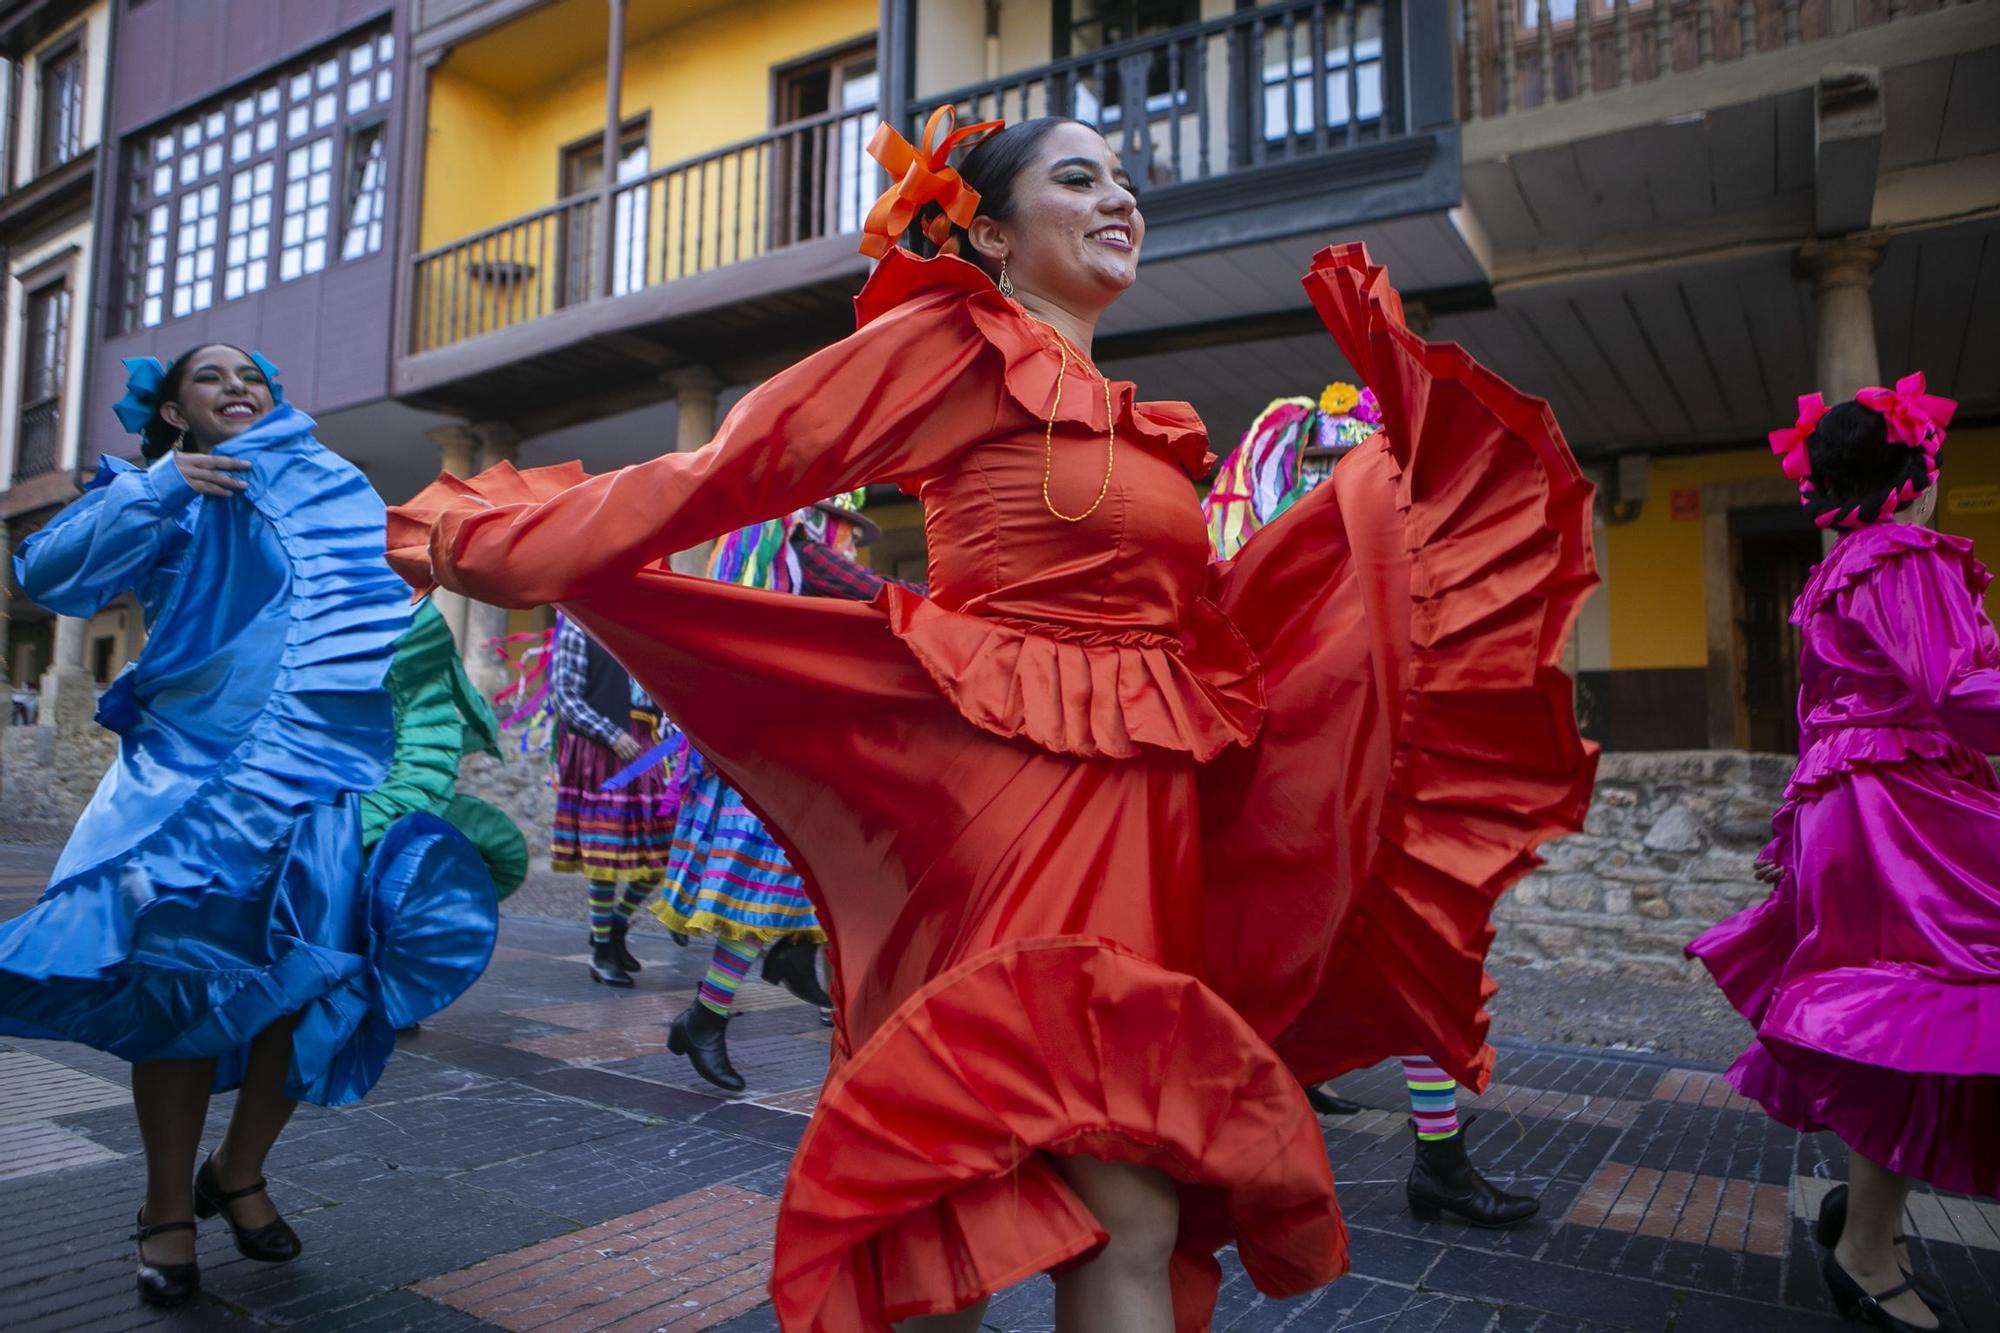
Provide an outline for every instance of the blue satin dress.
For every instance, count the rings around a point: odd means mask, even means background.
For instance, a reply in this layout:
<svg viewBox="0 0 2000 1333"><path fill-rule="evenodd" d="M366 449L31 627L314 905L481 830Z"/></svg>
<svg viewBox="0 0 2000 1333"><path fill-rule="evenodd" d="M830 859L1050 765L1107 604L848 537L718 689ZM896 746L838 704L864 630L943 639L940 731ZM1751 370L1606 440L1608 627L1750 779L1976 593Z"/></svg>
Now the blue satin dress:
<svg viewBox="0 0 2000 1333"><path fill-rule="evenodd" d="M85 618L129 590L144 606L148 645L99 702L98 721L121 736L119 755L75 827L44 896L28 913L0 927L0 1034L78 1041L130 1060L217 1058L216 1090L240 1084L250 1041L273 1022L297 1013L288 1095L327 1106L358 1101L382 1074L399 1028L448 1005L483 972L496 936L495 890L477 850L445 822L425 813L405 816L364 861L358 802L386 776L394 745L394 714L383 679L410 620L406 589L383 561L384 507L359 471L315 441L310 416L284 404L216 452L251 461L246 492L227 499L202 498L167 457L146 470L108 456L82 496L18 549L16 578L27 596L57 613Z"/></svg>

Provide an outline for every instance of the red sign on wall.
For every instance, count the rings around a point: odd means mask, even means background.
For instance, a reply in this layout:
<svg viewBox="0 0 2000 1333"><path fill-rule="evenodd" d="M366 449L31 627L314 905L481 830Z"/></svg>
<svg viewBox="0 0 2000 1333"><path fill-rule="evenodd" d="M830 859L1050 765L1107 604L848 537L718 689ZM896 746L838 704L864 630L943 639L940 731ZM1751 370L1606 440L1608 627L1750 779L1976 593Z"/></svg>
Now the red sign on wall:
<svg viewBox="0 0 2000 1333"><path fill-rule="evenodd" d="M1700 492L1698 488L1677 488L1670 491L1670 518L1676 522L1688 522L1699 521L1701 515Z"/></svg>

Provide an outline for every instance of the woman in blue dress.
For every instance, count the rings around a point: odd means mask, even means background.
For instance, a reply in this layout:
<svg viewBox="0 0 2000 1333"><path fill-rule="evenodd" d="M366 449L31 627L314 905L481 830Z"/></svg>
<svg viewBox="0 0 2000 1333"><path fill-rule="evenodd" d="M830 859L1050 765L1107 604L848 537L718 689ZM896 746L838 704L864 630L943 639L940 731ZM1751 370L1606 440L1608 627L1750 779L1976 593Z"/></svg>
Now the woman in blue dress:
<svg viewBox="0 0 2000 1333"><path fill-rule="evenodd" d="M97 720L120 736L119 754L76 826L40 902L0 930L0 1034L77 1041L128 1059L148 1178L138 1222L138 1292L150 1305L181 1305L199 1291L194 1219L222 1215L244 1255L273 1263L297 1256L301 1244L264 1192L263 1163L299 1100L334 1106L361 1099L384 1069L397 1029L450 1003L482 971L494 945L494 885L472 844L430 812L404 815L363 858L359 800L386 777L394 745L394 712L383 678L412 616L402 586L383 561L384 506L358 471L314 440L314 421L286 402L271 364L234 347L208 344L171 363L133 358L119 420L140 437L147 467L106 456L84 494L18 549L16 579L27 596L58 614L85 618L128 591L142 603L150 635L144 651L102 696ZM197 1170L195 1161L211 1091L239 1092L223 1141Z"/></svg>

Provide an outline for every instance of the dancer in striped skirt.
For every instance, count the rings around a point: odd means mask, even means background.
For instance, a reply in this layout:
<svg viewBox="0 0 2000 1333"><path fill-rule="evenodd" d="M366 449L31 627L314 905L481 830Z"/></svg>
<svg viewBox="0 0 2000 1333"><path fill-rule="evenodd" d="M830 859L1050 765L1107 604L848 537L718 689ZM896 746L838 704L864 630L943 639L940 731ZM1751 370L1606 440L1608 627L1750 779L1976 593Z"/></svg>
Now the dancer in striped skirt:
<svg viewBox="0 0 2000 1333"><path fill-rule="evenodd" d="M688 747L675 760L680 806L664 887L652 910L673 932L715 936L714 954L694 1003L671 1025L668 1049L687 1056L702 1078L732 1093L746 1086L727 1053L726 1026L738 988L761 957L763 978L820 1009L829 1023L832 1002L818 979L818 952L825 938L801 880L763 824L697 752ZM880 531L851 506L856 498L825 503L736 533L718 543L709 566L710 577L802 595L869 600L885 580L858 563L853 555Z"/></svg>
<svg viewBox="0 0 2000 1333"><path fill-rule="evenodd" d="M604 791L604 783L656 741L660 715L617 662L574 622L559 616L550 679L551 703L561 725L556 752L556 809L551 838L551 870L581 874L586 879L591 927L590 974L595 981L616 987L631 987L640 965L625 943L631 917L663 875L674 825L664 775L654 771L616 791Z"/></svg>

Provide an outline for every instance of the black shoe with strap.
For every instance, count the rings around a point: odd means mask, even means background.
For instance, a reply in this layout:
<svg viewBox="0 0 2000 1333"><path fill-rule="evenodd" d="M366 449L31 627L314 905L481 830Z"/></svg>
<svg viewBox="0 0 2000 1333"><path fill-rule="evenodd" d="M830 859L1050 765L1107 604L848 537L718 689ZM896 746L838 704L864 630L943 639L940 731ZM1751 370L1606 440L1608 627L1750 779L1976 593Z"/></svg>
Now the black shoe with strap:
<svg viewBox="0 0 2000 1333"><path fill-rule="evenodd" d="M1331 1091L1327 1084L1307 1086L1305 1090L1309 1104L1317 1115L1328 1116L1352 1116L1366 1109L1359 1104L1344 1098Z"/></svg>
<svg viewBox="0 0 2000 1333"><path fill-rule="evenodd" d="M1848 1204L1848 1187L1845 1183L1834 1186L1823 1199L1819 1215L1814 1227L1814 1240L1830 1255L1843 1236ZM1931 1277L1919 1274L1907 1274L1911 1286L1926 1305L1936 1312L1942 1312L1951 1308L1948 1297ZM1905 1234L1893 1237L1893 1244L1906 1247L1909 1239Z"/></svg>
<svg viewBox="0 0 2000 1333"><path fill-rule="evenodd" d="M212 1154L197 1172L194 1184L195 1213L199 1219L220 1215L230 1227L238 1252L248 1259L269 1263L282 1263L296 1258L302 1250L302 1241L281 1216L259 1227L245 1228L235 1220L230 1204L266 1190L266 1182L261 1178L249 1186L231 1191L222 1190L214 1172Z"/></svg>
<svg viewBox="0 0 2000 1333"><path fill-rule="evenodd" d="M1950 1311L1934 1311L1938 1318L1937 1330L1932 1330L1905 1320L1884 1308L1886 1302L1906 1293L1921 1296L1909 1274L1898 1272L1904 1280L1889 1289L1872 1293L1863 1288L1840 1264L1832 1251L1827 1251L1821 1272L1838 1311L1845 1318L1897 1333L1954 1333L1962 1327Z"/></svg>
<svg viewBox="0 0 2000 1333"><path fill-rule="evenodd" d="M726 1046L727 1018L697 1000L671 1023L668 1036L668 1048L671 1053L687 1057L697 1073L711 1084L733 1093L743 1091L747 1084L730 1062Z"/></svg>
<svg viewBox="0 0 2000 1333"><path fill-rule="evenodd" d="M193 1220L146 1224L143 1206L135 1218L135 1231L131 1239L139 1244L136 1278L138 1295L145 1304L162 1309L173 1309L184 1305L200 1294L201 1276L198 1262L176 1263L154 1263L145 1257L143 1243L153 1236L176 1231L197 1231Z"/></svg>
<svg viewBox="0 0 2000 1333"><path fill-rule="evenodd" d="M1407 1200L1412 1215L1420 1221L1436 1221L1447 1211L1478 1228L1500 1229L1521 1223L1538 1212L1540 1204L1536 1197L1506 1194L1485 1178L1469 1162L1463 1129L1447 1138L1433 1141L1415 1137L1415 1159L1407 1180Z"/></svg>

